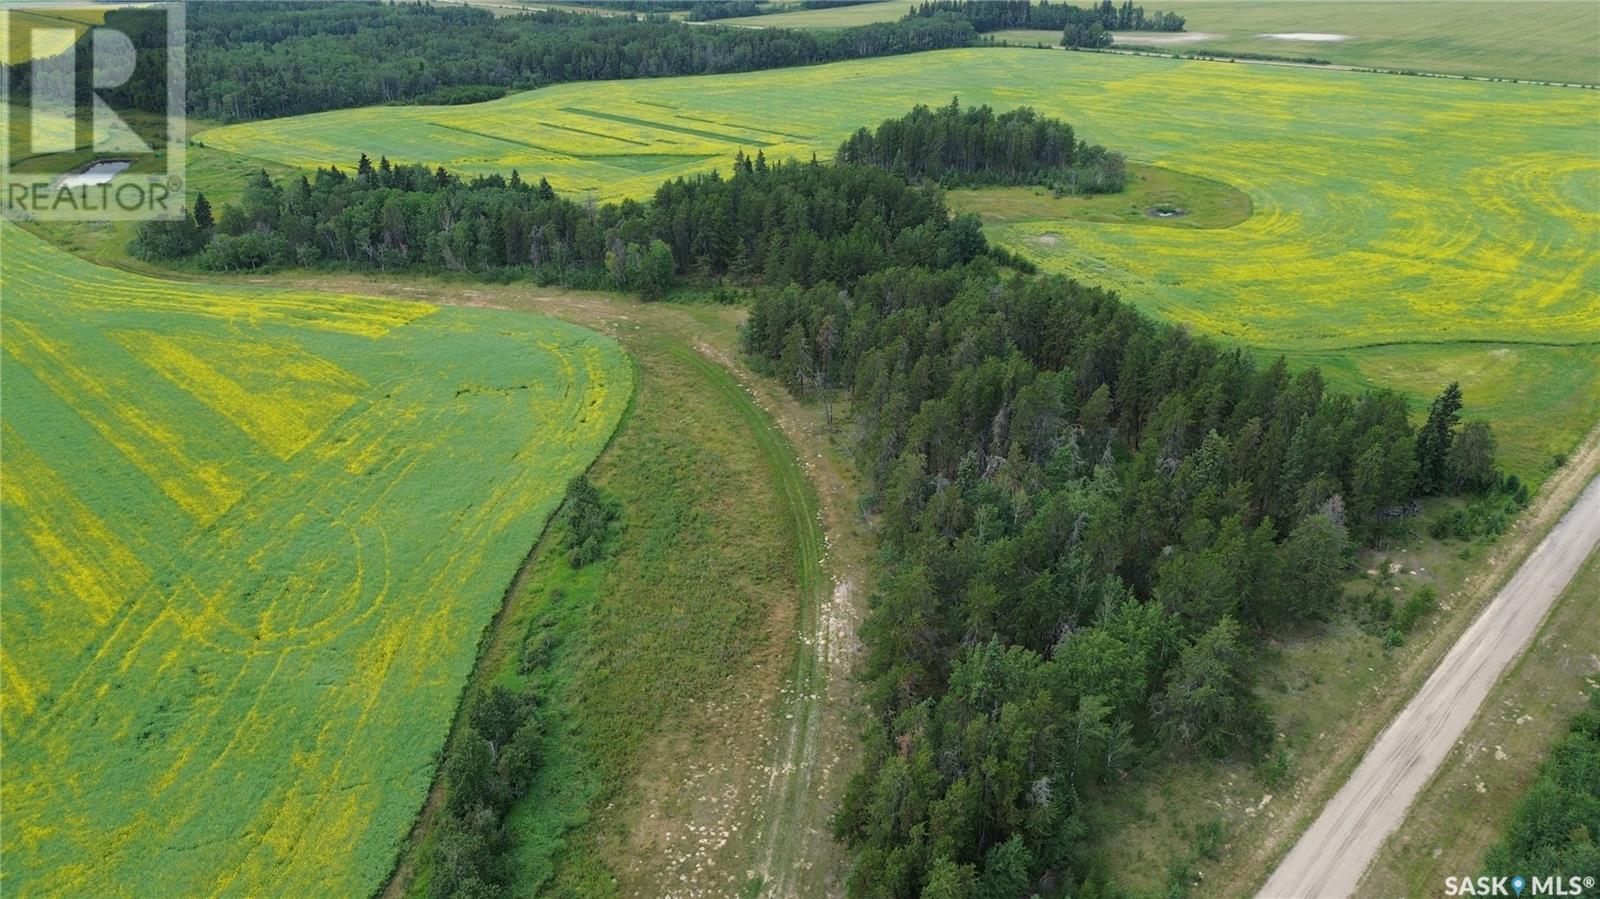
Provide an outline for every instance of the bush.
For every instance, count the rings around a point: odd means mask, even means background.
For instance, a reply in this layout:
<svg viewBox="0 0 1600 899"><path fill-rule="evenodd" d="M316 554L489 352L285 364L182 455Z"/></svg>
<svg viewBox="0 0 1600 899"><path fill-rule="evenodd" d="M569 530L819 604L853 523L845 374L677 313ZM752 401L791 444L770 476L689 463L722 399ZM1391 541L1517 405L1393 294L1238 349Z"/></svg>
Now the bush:
<svg viewBox="0 0 1600 899"><path fill-rule="evenodd" d="M1600 870L1600 768L1600 692L1590 692L1588 708L1574 718L1566 736L1556 744L1540 768L1538 778L1519 803L1505 837L1485 856L1484 870L1497 874L1514 871L1589 873Z"/></svg>
<svg viewBox="0 0 1600 899"><path fill-rule="evenodd" d="M1514 478L1509 478L1499 491L1483 496L1473 498L1464 506L1443 513L1430 524L1428 534L1435 539L1468 540L1497 537L1513 523L1518 512L1528 503L1527 487Z"/></svg>
<svg viewBox="0 0 1600 899"><path fill-rule="evenodd" d="M138 226L135 238L129 245L129 252L135 257L145 261L165 261L185 258L199 251L204 244L206 235L190 217L186 216L174 221L160 220L143 222Z"/></svg>
<svg viewBox="0 0 1600 899"><path fill-rule="evenodd" d="M620 515L617 503L602 496L585 477L581 475L570 481L562 509L562 520L567 528L562 547L567 550L569 562L573 568L581 568L603 557L614 531L614 524Z"/></svg>
<svg viewBox="0 0 1600 899"><path fill-rule="evenodd" d="M1402 635L1409 634L1420 620L1433 611L1437 607L1436 594L1432 586L1424 586L1409 597L1394 614L1394 626Z"/></svg>

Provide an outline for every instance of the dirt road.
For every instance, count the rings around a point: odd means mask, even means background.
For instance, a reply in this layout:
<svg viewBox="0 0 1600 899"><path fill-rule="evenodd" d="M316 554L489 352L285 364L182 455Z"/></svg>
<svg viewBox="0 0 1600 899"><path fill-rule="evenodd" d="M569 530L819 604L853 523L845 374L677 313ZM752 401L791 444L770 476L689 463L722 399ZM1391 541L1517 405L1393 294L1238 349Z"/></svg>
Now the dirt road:
<svg viewBox="0 0 1600 899"><path fill-rule="evenodd" d="M1557 597L1600 540L1600 478L1594 479L1468 630L1459 639L1412 700L1380 736L1347 781L1284 859L1258 895L1266 899L1349 896L1388 835L1400 825L1411 802L1431 777L1471 721L1488 692L1505 668L1522 652Z"/></svg>

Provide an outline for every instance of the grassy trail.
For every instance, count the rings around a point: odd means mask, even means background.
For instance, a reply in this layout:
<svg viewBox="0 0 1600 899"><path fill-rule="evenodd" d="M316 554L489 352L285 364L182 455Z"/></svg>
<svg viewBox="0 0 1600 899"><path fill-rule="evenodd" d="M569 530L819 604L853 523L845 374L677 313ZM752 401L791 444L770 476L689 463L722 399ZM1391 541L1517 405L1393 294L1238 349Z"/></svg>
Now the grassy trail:
<svg viewBox="0 0 1600 899"><path fill-rule="evenodd" d="M823 576L823 537L815 492L807 480L795 452L776 425L723 366L707 358L707 354L679 345L673 351L688 364L696 368L748 425L769 466L783 501L782 513L792 525L795 544L797 617L794 634L794 658L780 706L774 710L774 724L781 734L776 753L768 760L770 775L752 859L766 895L780 896L794 894L796 877L808 832L826 821L812 820L814 762L817 754L817 698L825 691L828 673L818 657L826 634L818 634L819 608L828 598L828 586Z"/></svg>
<svg viewBox="0 0 1600 899"><path fill-rule="evenodd" d="M729 674L730 689L694 699L695 706L641 748L638 774L614 812L598 812L590 830L594 852L612 866L617 885L602 894L693 895L825 896L842 894L843 857L827 825L853 760L855 635L868 549L853 510L857 489L818 414L745 366L737 349L738 309L651 304L594 294L536 292L527 288L421 282L396 284L352 277L331 276L297 281L335 292L368 292L435 303L533 311L581 324L617 338L640 363L640 389L647 389L654 369L671 368L740 425L764 467L776 506L766 514L780 520L793 558L793 591L773 613L764 646L756 648L749 669ZM484 669L475 673L474 690L494 680L495 660L518 634L496 631L485 636ZM425 809L410 852L425 841L429 817ZM705 834L721 834L723 839L707 843Z"/></svg>

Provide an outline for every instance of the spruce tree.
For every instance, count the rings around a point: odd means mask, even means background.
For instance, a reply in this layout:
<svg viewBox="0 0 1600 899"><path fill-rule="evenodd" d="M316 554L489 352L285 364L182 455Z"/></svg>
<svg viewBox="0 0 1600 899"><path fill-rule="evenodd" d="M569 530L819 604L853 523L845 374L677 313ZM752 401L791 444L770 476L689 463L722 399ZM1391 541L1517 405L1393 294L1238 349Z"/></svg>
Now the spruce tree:
<svg viewBox="0 0 1600 899"><path fill-rule="evenodd" d="M209 202L203 193L197 193L193 214L196 226L203 231L209 231L214 225L213 211Z"/></svg>
<svg viewBox="0 0 1600 899"><path fill-rule="evenodd" d="M1452 382L1433 402L1426 424L1417 435L1416 452L1418 465L1417 484L1419 491L1425 494L1436 494L1444 488L1449 470L1448 462L1462 405L1462 398L1458 383Z"/></svg>

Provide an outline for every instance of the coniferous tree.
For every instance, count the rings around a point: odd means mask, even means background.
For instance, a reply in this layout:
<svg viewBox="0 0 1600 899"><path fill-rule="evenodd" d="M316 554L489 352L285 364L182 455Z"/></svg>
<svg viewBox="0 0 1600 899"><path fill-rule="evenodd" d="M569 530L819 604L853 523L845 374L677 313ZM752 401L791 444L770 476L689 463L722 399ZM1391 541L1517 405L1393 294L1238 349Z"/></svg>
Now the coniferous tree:
<svg viewBox="0 0 1600 899"><path fill-rule="evenodd" d="M1462 406L1462 397L1458 383L1452 381L1433 402L1426 422L1417 435L1416 446L1418 490L1426 494L1438 493L1446 486L1449 470L1449 459Z"/></svg>
<svg viewBox="0 0 1600 899"><path fill-rule="evenodd" d="M203 232L209 232L215 223L211 206L204 193L197 193L193 214L196 226Z"/></svg>

